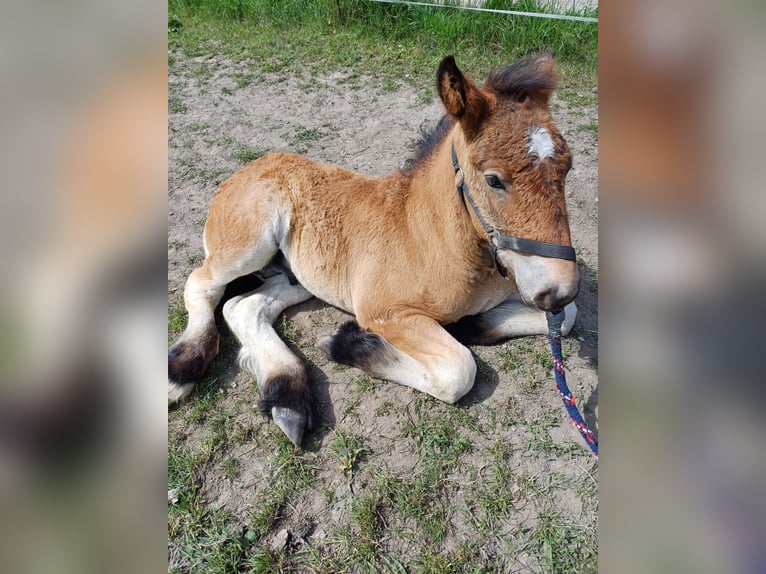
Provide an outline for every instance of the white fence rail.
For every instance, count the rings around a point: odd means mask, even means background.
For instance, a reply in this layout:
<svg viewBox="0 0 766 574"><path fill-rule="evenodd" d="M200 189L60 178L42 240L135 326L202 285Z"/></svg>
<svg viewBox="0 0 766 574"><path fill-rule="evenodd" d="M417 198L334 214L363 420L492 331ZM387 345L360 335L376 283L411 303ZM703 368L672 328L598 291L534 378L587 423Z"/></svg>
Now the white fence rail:
<svg viewBox="0 0 766 574"><path fill-rule="evenodd" d="M374 2L409 5L416 6L427 6L445 8L460 9L483 12L495 13L552 19L597 23L599 19L590 17L553 13L506 10L484 8L482 0L464 0L460 5L452 4L434 3L404 0L370 0ZM572 0L571 4L577 9L582 9L597 6L597 0Z"/></svg>

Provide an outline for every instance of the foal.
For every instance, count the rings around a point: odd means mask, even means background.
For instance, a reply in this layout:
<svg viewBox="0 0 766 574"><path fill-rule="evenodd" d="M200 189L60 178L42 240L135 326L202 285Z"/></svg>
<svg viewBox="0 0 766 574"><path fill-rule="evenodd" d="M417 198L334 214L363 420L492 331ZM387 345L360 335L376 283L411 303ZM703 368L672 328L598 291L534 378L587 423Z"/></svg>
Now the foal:
<svg viewBox="0 0 766 574"><path fill-rule="evenodd" d="M546 55L491 72L481 89L462 73L451 56L444 59L437 70L437 89L447 114L406 169L378 179L294 155L268 154L237 171L215 193L204 230L205 263L190 274L184 293L189 325L169 351L169 405L187 397L219 350L214 311L229 281L259 271L264 285L251 293L228 300L223 307L224 318L241 343L240 365L256 377L261 393L261 407L295 444L300 444L304 431L315 423L306 367L278 336L271 325L285 309L315 296L356 316L320 345L331 360L360 368L372 376L407 385L452 404L472 389L477 368L470 350L457 340L485 345L512 336L547 333L545 310L566 308L565 333L571 328L576 311L573 301L579 290L579 276L572 249L564 193L565 177L572 164L570 150L549 115L548 100L556 84L553 57Z"/></svg>

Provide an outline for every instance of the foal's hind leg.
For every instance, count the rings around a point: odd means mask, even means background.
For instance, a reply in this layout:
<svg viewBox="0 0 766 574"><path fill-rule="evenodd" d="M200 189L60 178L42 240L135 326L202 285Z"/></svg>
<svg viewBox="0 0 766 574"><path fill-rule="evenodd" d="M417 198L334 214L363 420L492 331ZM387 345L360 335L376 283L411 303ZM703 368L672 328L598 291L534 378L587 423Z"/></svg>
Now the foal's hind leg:
<svg viewBox="0 0 766 574"><path fill-rule="evenodd" d="M461 342L465 344L478 345L489 345L510 338L531 335L544 335L548 333L547 317L544 311L524 304L519 295L515 294L510 297L495 307L485 312L464 317L454 323L446 325L445 329ZM573 325L578 311L573 300L564 308L565 316L562 328L562 334L567 336Z"/></svg>
<svg viewBox="0 0 766 574"><path fill-rule="evenodd" d="M204 374L218 351L219 337L215 324L214 311L223 294L228 283L240 277L261 269L266 266L278 250L276 240L267 232L260 240L237 246L227 245L225 249L217 247L215 241L208 240L210 253L201 267L192 272L185 286L184 300L188 316L187 327L179 339L168 351L168 405L172 405L187 397Z"/></svg>
<svg viewBox="0 0 766 574"><path fill-rule="evenodd" d="M402 319L395 318L384 323L372 322L371 331L361 329L355 321L343 324L335 335L320 345L331 360L360 368L372 376L385 379L412 387L448 403L454 403L467 393L475 382L476 364L470 351L451 336L433 319L423 316L409 316Z"/></svg>
<svg viewBox="0 0 766 574"><path fill-rule="evenodd" d="M215 278L207 259L202 266L192 271L186 283L184 294L184 301L188 316L187 326L180 338L171 347L168 352L168 404L171 405L180 401L190 394L196 382L200 380L218 351L219 338L214 319L214 309L224 292L227 281Z"/></svg>
<svg viewBox="0 0 766 574"><path fill-rule="evenodd" d="M223 311L226 322L242 344L239 356L240 366L255 375L261 391L260 407L264 414L271 415L276 423L294 444L300 445L305 429L314 427L314 417L306 367L300 359L294 355L273 329L272 325L282 311L291 306L309 299L313 296L299 284L291 285L287 277L280 274L268 278L260 288L249 294L232 298L224 304Z"/></svg>

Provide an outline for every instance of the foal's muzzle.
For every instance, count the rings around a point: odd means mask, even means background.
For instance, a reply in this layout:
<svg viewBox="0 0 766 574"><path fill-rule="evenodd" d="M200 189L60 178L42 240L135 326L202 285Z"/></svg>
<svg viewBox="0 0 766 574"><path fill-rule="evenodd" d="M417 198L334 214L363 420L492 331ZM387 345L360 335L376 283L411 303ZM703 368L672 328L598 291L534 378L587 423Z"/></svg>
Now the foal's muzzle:
<svg viewBox="0 0 766 574"><path fill-rule="evenodd" d="M579 292L580 284L579 272L575 281L570 281L541 288L533 297L535 305L545 311L561 309L576 298Z"/></svg>
<svg viewBox="0 0 766 574"><path fill-rule="evenodd" d="M580 286L580 276L576 262L565 260L524 254L511 250L498 251L498 258L501 264L512 273L521 296L526 302L546 311L560 309L564 307L578 295Z"/></svg>

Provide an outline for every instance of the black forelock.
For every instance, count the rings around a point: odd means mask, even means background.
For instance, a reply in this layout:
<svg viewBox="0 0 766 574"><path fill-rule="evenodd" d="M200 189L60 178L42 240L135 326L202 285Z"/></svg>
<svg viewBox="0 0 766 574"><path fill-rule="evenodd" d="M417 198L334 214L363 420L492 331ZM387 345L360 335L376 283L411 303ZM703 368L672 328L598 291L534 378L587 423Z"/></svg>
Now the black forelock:
<svg viewBox="0 0 766 574"><path fill-rule="evenodd" d="M497 94L519 100L531 93L552 90L556 87L556 77L543 71L534 58L526 58L504 67L497 68L491 71L487 77L484 86Z"/></svg>

